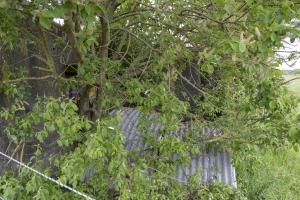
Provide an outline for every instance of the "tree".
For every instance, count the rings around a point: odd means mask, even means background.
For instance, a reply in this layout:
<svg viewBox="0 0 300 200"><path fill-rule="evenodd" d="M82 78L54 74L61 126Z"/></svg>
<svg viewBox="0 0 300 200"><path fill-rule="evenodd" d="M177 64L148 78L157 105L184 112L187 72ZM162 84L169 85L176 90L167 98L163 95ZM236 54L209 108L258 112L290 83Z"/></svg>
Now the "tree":
<svg viewBox="0 0 300 200"><path fill-rule="evenodd" d="M152 0L98 0L52 0L12 1L0 0L1 27L0 31L1 49L0 97L2 109L0 117L6 125L2 137L10 140L9 150L23 158L24 150L35 152L33 162L36 167L100 199L120 198L125 199L159 199L192 198L194 193L203 197L208 190L180 185L171 178L177 163L169 162L174 153L185 155L192 150L196 150L212 143L216 143L230 149L237 150L247 145L279 147L291 142L296 148L300 138L299 128L295 122L297 101L289 96L279 71L274 69L281 61L276 58L276 50L282 46L281 40L287 36L294 38L300 37L296 24L291 22L299 17L300 4L296 1L262 0ZM165 124L165 141L158 143L149 139L148 145L154 148L138 158L124 148L122 135L114 128L120 122L118 116L112 117L110 112L125 106L137 108L146 116L154 111L161 113L157 123ZM71 194L25 172L21 172L17 180L13 175L7 175L1 188L9 198L28 198L18 194L18 190L39 199L48 198L58 199L75 198ZM212 126L222 130L224 134L203 140L203 136L195 130L187 142L177 142L176 138L167 135L168 131L176 129L184 119L198 126ZM89 180L82 180L85 170L95 163L98 175ZM75 88L79 89L73 99L66 98L62 93ZM144 172L149 167L155 168L157 172L145 179ZM134 166L127 161L128 155L137 161ZM147 119L140 123L147 133ZM160 149L160 158L154 157L155 150ZM219 196L218 189L211 189L214 193Z"/></svg>

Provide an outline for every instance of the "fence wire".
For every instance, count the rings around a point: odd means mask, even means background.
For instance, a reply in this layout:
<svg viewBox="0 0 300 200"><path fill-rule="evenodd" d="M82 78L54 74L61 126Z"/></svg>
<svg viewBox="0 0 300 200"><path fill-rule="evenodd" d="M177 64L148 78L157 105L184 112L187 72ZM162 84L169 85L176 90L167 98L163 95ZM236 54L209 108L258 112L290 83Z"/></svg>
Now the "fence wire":
<svg viewBox="0 0 300 200"><path fill-rule="evenodd" d="M0 155L1 155L6 158L14 162L20 166L25 168L46 179L70 191L82 197L83 197L88 200L95 200L95 199L82 192L78 191L75 189L69 186L64 184L58 180L56 180L34 169L23 163L4 153L0 151ZM1 196L0 199L0 200L4 200Z"/></svg>

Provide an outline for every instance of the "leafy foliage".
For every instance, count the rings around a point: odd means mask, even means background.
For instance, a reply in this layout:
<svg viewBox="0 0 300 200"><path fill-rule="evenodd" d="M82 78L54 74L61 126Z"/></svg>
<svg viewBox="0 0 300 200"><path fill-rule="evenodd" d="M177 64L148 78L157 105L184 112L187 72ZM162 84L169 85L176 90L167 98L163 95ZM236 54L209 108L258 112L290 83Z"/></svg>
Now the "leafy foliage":
<svg viewBox="0 0 300 200"><path fill-rule="evenodd" d="M297 112L297 100L286 91L281 73L274 69L282 61L276 58L276 50L282 47L282 39L288 36L295 38L299 37L300 32L293 21L299 18L299 2L287 0L152 0L114 0L94 1L66 0L60 1L52 0L12 1L0 0L0 16L3 22L0 26L1 55L0 96L6 103L1 104L0 119L9 122L3 133L17 146L34 142L35 152L31 164L50 175L99 199L245 199L240 192L219 184L205 186L191 178L191 183L185 185L174 180L173 175L178 164L187 164L187 152L201 150L202 145L218 144L224 148L235 151L245 148L245 144L259 148L281 148L287 145L297 146L300 140ZM73 195L21 170L18 177L8 173L0 179L0 190L7 199L74 199ZM118 116L109 114L123 106L135 107L142 112L141 128L146 144L151 148L137 156L135 151L130 152L125 148L123 136L116 127L121 121ZM189 120L198 127L211 126L221 129L224 134L204 140L202 135L197 131L185 142L167 133L178 128L184 120ZM164 124L163 139L159 141L149 133L149 114L160 112L155 123ZM56 94L78 87L78 93L72 100ZM64 75L65 67L73 68L75 72L71 78ZM58 151L45 160L44 156L53 148ZM174 154L182 156L178 163L171 161ZM23 56L17 56L17 62L13 59L16 52L21 52ZM49 142L54 135L58 138ZM239 163L241 171L245 169ZM16 67L21 64L24 69ZM247 174L240 176L247 178ZM33 62L24 62L29 59Z"/></svg>

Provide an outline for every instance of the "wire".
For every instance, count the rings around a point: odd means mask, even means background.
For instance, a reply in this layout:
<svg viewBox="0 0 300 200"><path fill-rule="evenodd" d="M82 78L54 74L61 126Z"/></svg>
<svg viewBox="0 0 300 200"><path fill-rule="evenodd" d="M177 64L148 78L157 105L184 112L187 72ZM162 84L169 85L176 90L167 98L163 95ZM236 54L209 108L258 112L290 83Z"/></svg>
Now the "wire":
<svg viewBox="0 0 300 200"><path fill-rule="evenodd" d="M1 155L6 158L10 160L27 169L35 173L52 182L70 191L75 193L80 196L83 197L88 200L95 200L95 199L82 192L78 191L67 185L66 185L61 182L50 177L36 170L21 162L17 160L12 157L7 155L4 153L0 151L0 155ZM0 200L4 200L4 199L0 197Z"/></svg>

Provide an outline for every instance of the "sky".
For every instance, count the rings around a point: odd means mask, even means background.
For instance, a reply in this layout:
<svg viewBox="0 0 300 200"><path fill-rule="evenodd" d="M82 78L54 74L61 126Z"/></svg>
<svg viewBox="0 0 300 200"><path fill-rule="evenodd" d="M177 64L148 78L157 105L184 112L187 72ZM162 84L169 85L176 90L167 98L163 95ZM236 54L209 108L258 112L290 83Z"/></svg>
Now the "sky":
<svg viewBox="0 0 300 200"><path fill-rule="evenodd" d="M294 51L295 51L299 52L298 55L298 59L289 61L290 62L283 62L281 66L277 69L284 70L289 70L300 69L300 43L300 39L296 40L294 43L290 43L290 38L287 38L283 40L284 48L278 50L281 51L282 51L282 52L278 52L279 57L287 58L291 53L289 52ZM59 18L54 19L55 22L61 24L61 26L64 22L64 20ZM288 52L285 52L283 51L287 51Z"/></svg>
<svg viewBox="0 0 300 200"><path fill-rule="evenodd" d="M289 70L300 69L300 57L299 59L300 53L300 41L299 39L294 42L295 43L290 43L290 39L288 38L287 37L284 41L284 48L283 48L278 51L289 51L287 52L278 52L279 57L282 57L287 58L291 53L289 52L293 51L297 51L298 53L298 59L290 61L286 63L282 62L284 63L279 67L279 69L284 70Z"/></svg>

